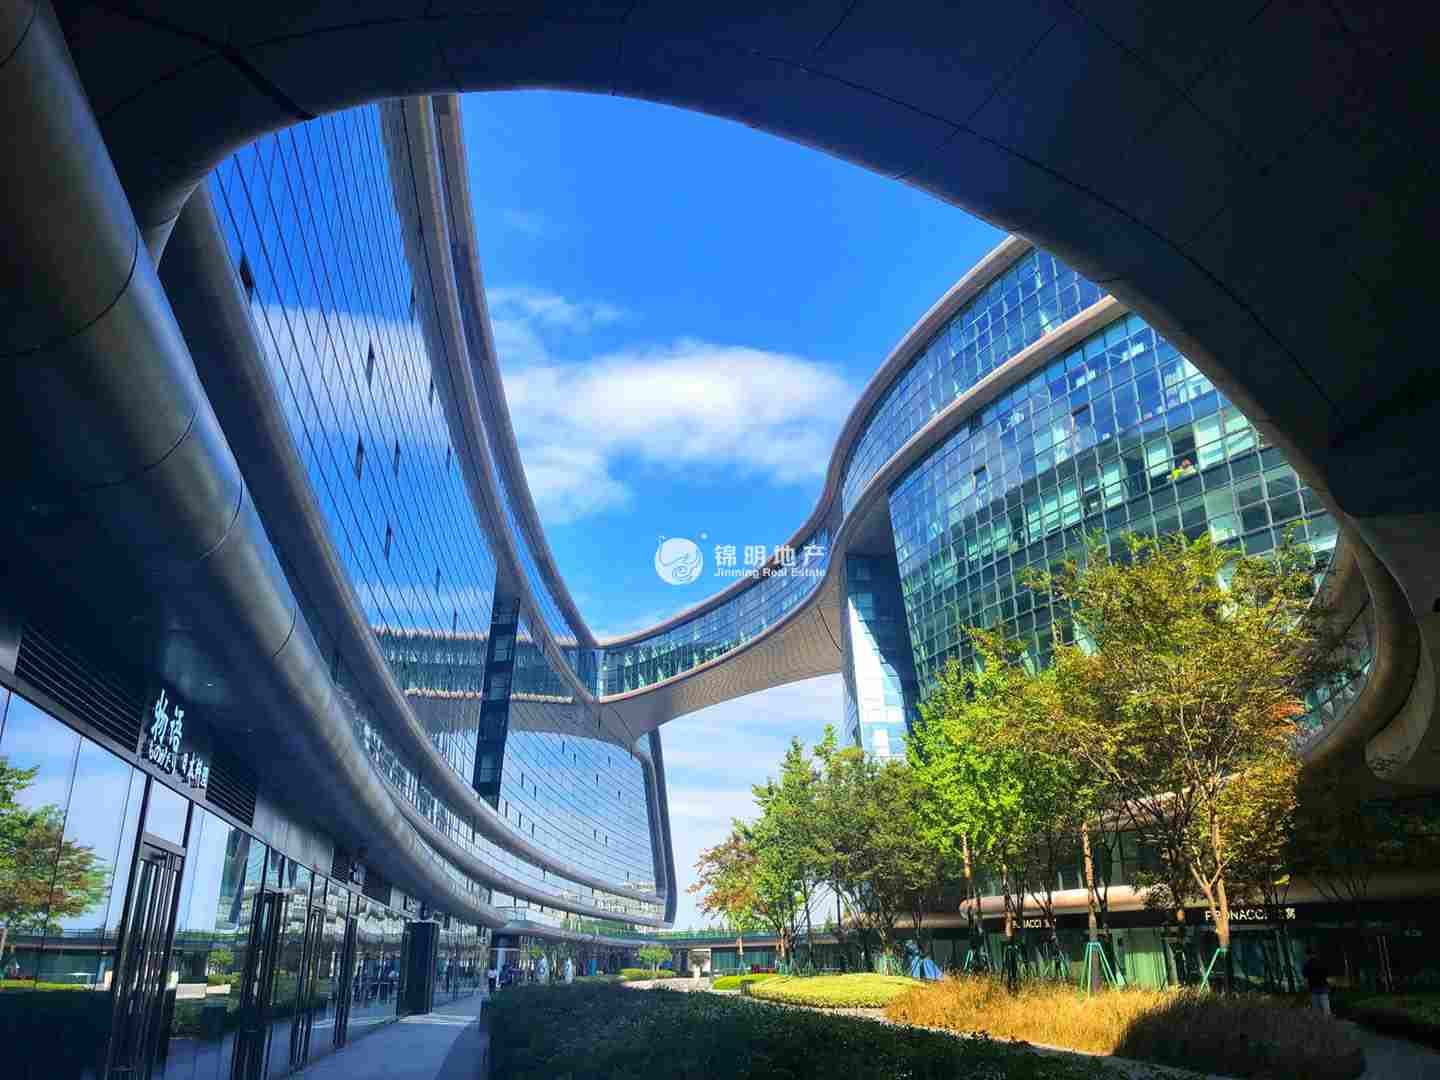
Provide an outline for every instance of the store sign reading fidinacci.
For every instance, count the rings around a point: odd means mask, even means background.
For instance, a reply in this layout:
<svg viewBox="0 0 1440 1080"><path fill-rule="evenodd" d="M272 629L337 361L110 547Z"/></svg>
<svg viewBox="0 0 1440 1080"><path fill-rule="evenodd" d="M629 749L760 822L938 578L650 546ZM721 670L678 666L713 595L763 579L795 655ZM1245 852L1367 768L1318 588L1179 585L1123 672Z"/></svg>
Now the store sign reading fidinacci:
<svg viewBox="0 0 1440 1080"><path fill-rule="evenodd" d="M183 749L185 709L168 697L168 690L162 688L151 709L151 721L143 751L144 758L168 774L177 775L191 787L203 790L207 787L210 769L209 763L192 750Z"/></svg>

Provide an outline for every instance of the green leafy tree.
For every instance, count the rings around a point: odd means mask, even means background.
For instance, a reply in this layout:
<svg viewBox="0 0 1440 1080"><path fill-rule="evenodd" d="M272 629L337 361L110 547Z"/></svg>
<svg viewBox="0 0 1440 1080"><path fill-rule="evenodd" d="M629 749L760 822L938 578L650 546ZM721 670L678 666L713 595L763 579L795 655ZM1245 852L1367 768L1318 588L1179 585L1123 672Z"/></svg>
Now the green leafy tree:
<svg viewBox="0 0 1440 1080"><path fill-rule="evenodd" d="M741 823L733 822L731 835L719 845L702 850L696 864L697 880L687 891L698 896L698 907L702 913L713 918L720 918L736 936L737 962L743 968L744 956L743 934L761 926L759 911L761 901L757 887L758 859L751 839Z"/></svg>
<svg viewBox="0 0 1440 1080"><path fill-rule="evenodd" d="M52 804L30 809L18 804L15 797L35 780L36 769L16 769L0 758L0 971L4 966L11 933L59 932L60 920L85 914L106 896L107 883L106 865L92 849L64 838L64 814Z"/></svg>
<svg viewBox="0 0 1440 1080"><path fill-rule="evenodd" d="M652 971L658 971L660 965L671 959L671 951L667 946L656 944L649 944L641 947L638 951L637 955L640 960L650 966Z"/></svg>
<svg viewBox="0 0 1440 1080"><path fill-rule="evenodd" d="M747 828L756 856L756 890L759 901L757 913L768 928L776 934L782 959L790 959L803 924L813 958L813 921L811 912L825 874L817 848L817 790L819 779L813 762L800 740L793 737L781 764L779 775L751 788L760 811L759 819Z"/></svg>
<svg viewBox="0 0 1440 1080"><path fill-rule="evenodd" d="M855 746L837 749L827 742L819 755L823 766L815 808L817 822L823 823L819 855L831 885L843 899L864 942L874 941L883 955L894 955L899 919L909 914L918 928L923 925L916 916L916 895L930 894L938 882L942 863L941 854L919 825L919 785L910 766L902 761L874 759Z"/></svg>
<svg viewBox="0 0 1440 1080"><path fill-rule="evenodd" d="M1185 897L1198 894L1208 906L1221 946L1229 950L1232 869L1246 858L1245 844L1257 834L1238 825L1247 803L1225 792L1232 779L1293 755L1305 693L1344 667L1331 611L1315 593L1313 556L1290 540L1265 558L1216 547L1206 535L1193 542L1180 535L1156 539L1130 536L1112 546L1102 537L1090 538L1083 563L1072 561L1032 579L1031 587L1052 592L1074 641L1056 648L1055 669L1063 707L1054 712L1053 745L1102 779L1110 797L1162 866L1149 891L1174 909L1182 929Z"/></svg>
<svg viewBox="0 0 1440 1080"><path fill-rule="evenodd" d="M222 946L211 950L206 958L210 974L225 974L232 970L235 960L234 953L228 948Z"/></svg>
<svg viewBox="0 0 1440 1080"><path fill-rule="evenodd" d="M1060 701L1053 672L1031 672L1024 663L1021 646L997 633L973 628L967 631L977 650L979 663L971 669L952 662L925 705L909 745L927 830L943 853L959 853L973 890L973 863L980 860L998 872L1005 903L1005 934L1010 939L1022 928L1027 896L1035 899L1048 926L1054 926L1053 893L1062 865L1073 865L1076 841L1089 811L1089 797L1082 785L1083 774L1072 758L1056 751L1043 736Z"/></svg>

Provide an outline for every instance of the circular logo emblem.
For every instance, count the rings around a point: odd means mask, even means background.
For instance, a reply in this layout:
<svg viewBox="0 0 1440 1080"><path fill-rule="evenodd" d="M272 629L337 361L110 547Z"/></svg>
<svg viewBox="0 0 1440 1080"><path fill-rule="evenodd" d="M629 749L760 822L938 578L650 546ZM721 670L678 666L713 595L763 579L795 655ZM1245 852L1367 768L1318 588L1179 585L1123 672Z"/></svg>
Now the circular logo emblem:
<svg viewBox="0 0 1440 1080"><path fill-rule="evenodd" d="M703 558L699 547L691 540L681 537L673 537L668 539L662 538L654 555L654 567L660 578L671 585L681 586L691 584L698 579L703 568Z"/></svg>

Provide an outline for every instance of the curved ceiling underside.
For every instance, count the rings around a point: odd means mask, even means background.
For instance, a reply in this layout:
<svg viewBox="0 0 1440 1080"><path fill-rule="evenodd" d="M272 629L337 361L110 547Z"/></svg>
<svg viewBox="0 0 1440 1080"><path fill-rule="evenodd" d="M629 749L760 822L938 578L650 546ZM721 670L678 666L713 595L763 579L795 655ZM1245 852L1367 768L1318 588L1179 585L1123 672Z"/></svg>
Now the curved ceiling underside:
<svg viewBox="0 0 1440 1080"><path fill-rule="evenodd" d="M161 237L191 189L225 151L264 132L363 101L425 92L550 87L637 97L705 111L799 141L917 186L1049 249L1140 312L1221 386L1359 526L1405 589L1414 611L1430 613L1440 576L1403 535L1440 500L1436 461L1413 433L1440 418L1440 391L1424 364L1423 231L1409 226L1429 188L1421 91L1428 73L1418 8L1353 4L1160 5L1145 11L1036 0L987 7L866 2L823 0L780 12L760 4L536 3L485 15L439 0L421 12L400 0L314 2L301 11L267 0L226 7L157 0L131 8L61 0L56 10L141 226Z"/></svg>
<svg viewBox="0 0 1440 1080"><path fill-rule="evenodd" d="M273 0L224 7L155 0L134 7L61 0L56 9L120 175L151 248L159 247L190 191L226 151L267 131L364 101L421 93L542 87L630 96L705 111L803 143L919 187L1048 249L1141 314L1212 378L1345 516L1399 584L1429 655L1440 652L1435 606L1440 593L1440 468L1424 437L1440 420L1440 386L1427 359L1425 231L1413 226L1428 195L1428 114L1418 106L1430 76L1420 7L1352 3L1114 6L1044 0L985 6L915 3L900 12L875 0L822 0L777 11L761 4L533 3L477 14L466 3L320 0L299 11Z"/></svg>

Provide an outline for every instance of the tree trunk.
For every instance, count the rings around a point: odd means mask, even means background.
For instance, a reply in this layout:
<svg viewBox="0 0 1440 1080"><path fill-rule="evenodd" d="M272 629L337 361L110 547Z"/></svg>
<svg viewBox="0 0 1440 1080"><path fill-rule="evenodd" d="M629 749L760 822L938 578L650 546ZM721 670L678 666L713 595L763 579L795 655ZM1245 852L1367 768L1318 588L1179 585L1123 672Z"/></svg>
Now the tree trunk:
<svg viewBox="0 0 1440 1080"><path fill-rule="evenodd" d="M1082 831L1082 844L1083 862L1087 893L1087 925L1089 941L1098 941L1098 920L1096 890L1093 855L1088 825Z"/></svg>
<svg viewBox="0 0 1440 1080"><path fill-rule="evenodd" d="M808 953L807 960L813 970L814 964L814 945L813 928L809 902L807 901L805 910L807 938L807 949Z"/></svg>
<svg viewBox="0 0 1440 1080"><path fill-rule="evenodd" d="M979 900L975 893L972 858L968 842L968 834L962 834L962 844L963 866L966 884L967 919L973 938L976 919L978 915Z"/></svg>

